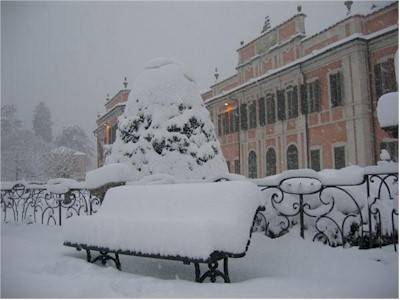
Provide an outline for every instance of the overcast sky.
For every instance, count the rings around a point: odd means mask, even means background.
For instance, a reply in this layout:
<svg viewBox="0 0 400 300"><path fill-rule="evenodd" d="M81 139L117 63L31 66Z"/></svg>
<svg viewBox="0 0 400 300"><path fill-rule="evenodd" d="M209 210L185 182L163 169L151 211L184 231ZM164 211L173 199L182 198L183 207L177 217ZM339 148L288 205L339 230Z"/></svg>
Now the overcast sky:
<svg viewBox="0 0 400 300"><path fill-rule="evenodd" d="M97 112L103 113L106 94L114 95L122 86L123 77L127 76L131 84L138 75L147 61L155 57L172 57L181 61L192 71L201 91L206 90L214 81L214 68L218 67L221 78L233 75L238 61L237 52L241 40L248 41L258 35L262 28L265 16L269 14L272 27L296 14L296 5L301 4L306 15L306 33L310 34L326 27L345 17L346 11L343 1L333 2L265 2L57 2L7 2L1 1L1 104L14 103L26 127L32 128L32 111L39 102L44 101L51 110L54 123L53 135L57 135L65 126L79 124L93 137ZM367 12L373 3L382 6L391 2L370 1L366 2L355 1L352 11Z"/></svg>

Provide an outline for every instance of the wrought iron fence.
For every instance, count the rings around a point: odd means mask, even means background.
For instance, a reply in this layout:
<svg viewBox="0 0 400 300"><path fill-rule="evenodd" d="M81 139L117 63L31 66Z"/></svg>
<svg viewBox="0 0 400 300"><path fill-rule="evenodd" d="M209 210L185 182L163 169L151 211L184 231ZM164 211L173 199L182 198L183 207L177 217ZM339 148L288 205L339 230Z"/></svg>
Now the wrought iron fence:
<svg viewBox="0 0 400 300"><path fill-rule="evenodd" d="M366 174L361 182L356 184L341 185L325 184L318 178L303 176L285 177L276 184L258 185L265 194L266 200L266 211L258 213L256 221L257 229L263 231L270 237L275 238L283 235L292 228L299 227L299 234L303 239L307 235L314 241L321 241L331 246L357 246L361 248L370 248L393 243L395 251L398 238L398 173L388 173L384 174ZM35 223L61 225L64 220L75 215L91 215L97 212L102 202L103 193L98 193L85 189L72 189L64 193L54 193L49 191L44 187L26 185L19 183L10 188L1 189L1 218L3 223Z"/></svg>
<svg viewBox="0 0 400 300"><path fill-rule="evenodd" d="M398 240L398 173L387 173L385 174L365 174L361 183L334 185L324 184L318 178L310 177L286 177L274 185L259 185L260 189L265 192L267 200L266 204L267 208L266 213L260 212L257 217L258 230L264 231L266 235L273 238L281 236L298 224L300 237L305 238L305 231L313 241L320 241L331 246L357 246L361 249L393 244L395 251Z"/></svg>
<svg viewBox="0 0 400 300"><path fill-rule="evenodd" d="M49 192L45 187L31 186L18 183L12 187L7 189L1 189L1 201L2 223L21 223L30 224L35 223L61 225L64 220L73 216L84 214L91 215L96 212L101 204L102 199L96 196L86 189L71 189L64 193L57 193Z"/></svg>

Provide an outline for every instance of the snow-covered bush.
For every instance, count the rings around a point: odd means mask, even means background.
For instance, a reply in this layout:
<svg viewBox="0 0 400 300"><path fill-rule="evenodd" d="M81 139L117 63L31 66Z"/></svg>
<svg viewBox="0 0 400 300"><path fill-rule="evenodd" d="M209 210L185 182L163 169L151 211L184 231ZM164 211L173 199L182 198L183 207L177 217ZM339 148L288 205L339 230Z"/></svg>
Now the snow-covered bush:
<svg viewBox="0 0 400 300"><path fill-rule="evenodd" d="M193 77L187 72L181 64L171 60L159 58L149 62L143 73L139 76L133 86L123 115L119 117L118 133L110 155L106 158L106 164L113 163L125 163L133 166L136 181L148 175L161 174L168 174L180 179L205 179L215 176L223 176L229 173L207 109L204 105Z"/></svg>

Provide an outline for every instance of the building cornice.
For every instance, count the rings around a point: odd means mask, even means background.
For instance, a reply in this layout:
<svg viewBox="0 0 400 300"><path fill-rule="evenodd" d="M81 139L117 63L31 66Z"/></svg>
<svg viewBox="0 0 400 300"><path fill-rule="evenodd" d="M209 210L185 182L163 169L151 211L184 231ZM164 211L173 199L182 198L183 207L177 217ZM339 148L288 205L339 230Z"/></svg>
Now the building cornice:
<svg viewBox="0 0 400 300"><path fill-rule="evenodd" d="M208 105L222 98L230 95L235 92L248 87L259 82L260 81L278 74L298 65L320 56L339 47L357 40L365 41L367 42L374 39L398 30L398 25L393 25L386 28L376 32L366 35L358 33L353 34L346 38L340 40L329 45L325 47L314 51L307 55L295 60L288 64L276 69L271 70L260 76L254 78L230 90L224 92L206 100L204 103Z"/></svg>

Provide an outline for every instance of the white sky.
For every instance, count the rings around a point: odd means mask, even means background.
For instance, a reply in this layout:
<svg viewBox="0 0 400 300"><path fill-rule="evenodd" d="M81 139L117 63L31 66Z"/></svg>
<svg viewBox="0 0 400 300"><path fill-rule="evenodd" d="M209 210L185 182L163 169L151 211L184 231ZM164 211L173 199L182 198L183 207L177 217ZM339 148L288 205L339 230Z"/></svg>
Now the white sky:
<svg viewBox="0 0 400 300"><path fill-rule="evenodd" d="M192 72L198 83L200 90L205 91L214 81L214 68L218 67L221 79L234 74L238 59L236 50L241 40L248 41L258 35L262 28L265 16L269 14L272 28L295 14L297 5L301 4L306 15L306 34L315 32L328 26L345 17L346 9L342 1L287 2L283 1L235 2L54 2L7 2L1 1L1 104L12 103L16 105L19 115L26 127L32 128L32 110L41 101L45 102L51 110L54 123L53 135L57 135L64 126L79 124L92 138L97 112L103 112L106 94L114 95L122 86L123 77L127 76L130 83L137 77L148 60L160 56L173 57L183 62ZM354 1L353 12L367 12L373 3L383 7L391 1Z"/></svg>

